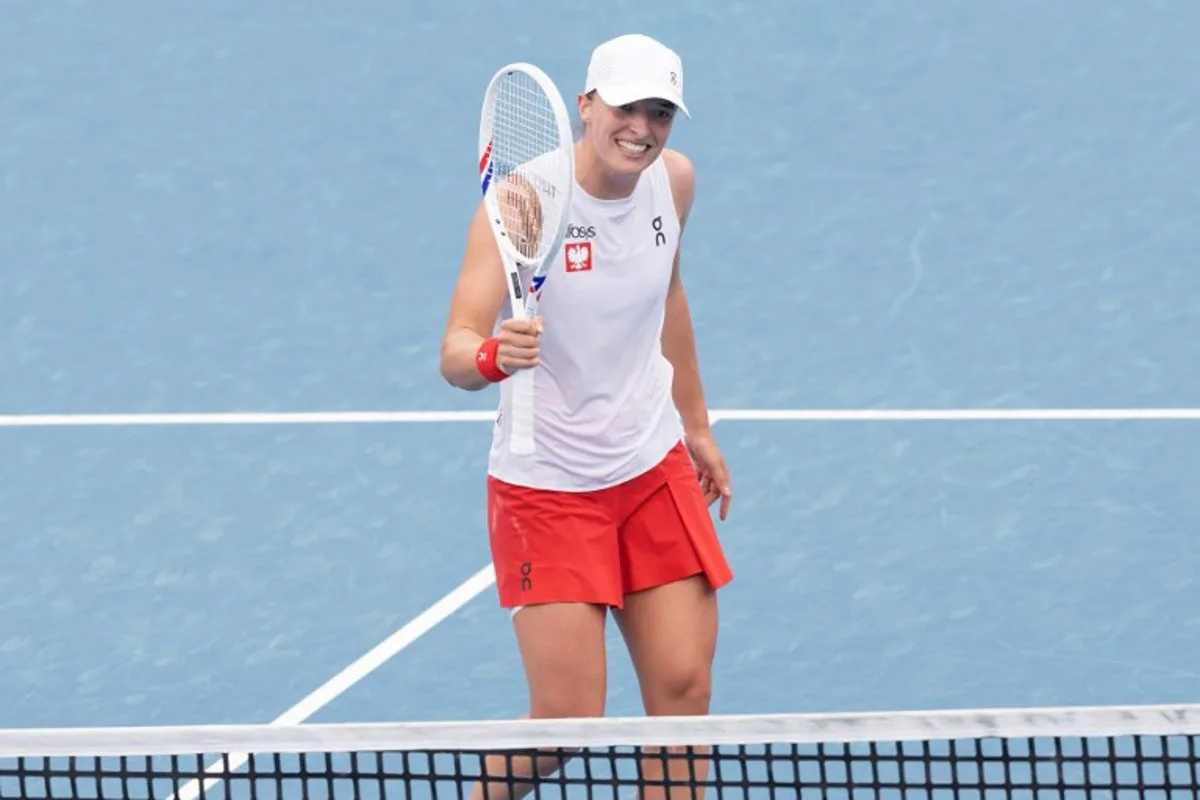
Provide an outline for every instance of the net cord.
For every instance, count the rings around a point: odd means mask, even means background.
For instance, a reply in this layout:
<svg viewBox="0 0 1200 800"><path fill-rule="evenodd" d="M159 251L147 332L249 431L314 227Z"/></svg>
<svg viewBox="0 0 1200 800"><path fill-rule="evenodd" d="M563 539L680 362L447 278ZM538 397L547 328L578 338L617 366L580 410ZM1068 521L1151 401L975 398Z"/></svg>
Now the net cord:
<svg viewBox="0 0 1200 800"><path fill-rule="evenodd" d="M508 748L719 745L764 743L793 744L944 741L958 739L1048 737L1103 737L1145 735L1194 735L1200 732L1200 705L1147 705L1133 706L1063 707L823 714L718 715L699 717L617 717L582 719L371 723L259 724L0 729L0 757L149 756L185 753L289 753L421 750L485 751Z"/></svg>

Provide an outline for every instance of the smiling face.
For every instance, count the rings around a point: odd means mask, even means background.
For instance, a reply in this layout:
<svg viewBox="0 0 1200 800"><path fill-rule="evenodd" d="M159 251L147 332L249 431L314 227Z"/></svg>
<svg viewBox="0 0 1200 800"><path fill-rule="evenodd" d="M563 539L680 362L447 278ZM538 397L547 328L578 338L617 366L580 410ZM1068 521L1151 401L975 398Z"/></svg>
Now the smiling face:
<svg viewBox="0 0 1200 800"><path fill-rule="evenodd" d="M619 181L623 177L635 176L652 163L660 155L668 140L677 109L670 101L650 98L619 106L610 106L595 92L579 96L579 115L584 124L584 140L605 172Z"/></svg>

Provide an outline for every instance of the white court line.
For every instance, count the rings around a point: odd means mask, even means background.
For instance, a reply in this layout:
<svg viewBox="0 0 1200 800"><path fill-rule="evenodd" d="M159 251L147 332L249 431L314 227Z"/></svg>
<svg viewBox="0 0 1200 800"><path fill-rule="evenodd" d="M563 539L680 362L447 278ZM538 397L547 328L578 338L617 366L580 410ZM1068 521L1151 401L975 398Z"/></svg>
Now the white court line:
<svg viewBox="0 0 1200 800"><path fill-rule="evenodd" d="M1123 408L1088 408L1066 409L1037 408L1033 409L871 409L819 410L789 409L723 410L715 412L722 420L749 421L812 421L816 422L907 421L1106 421L1165 420L1200 420L1200 408L1149 408L1145 409Z"/></svg>
<svg viewBox="0 0 1200 800"><path fill-rule="evenodd" d="M344 412L223 412L169 413L81 414L30 414L0 415L0 427L102 427L228 425L286 425L473 422L494 421L496 411L348 411Z"/></svg>
<svg viewBox="0 0 1200 800"><path fill-rule="evenodd" d="M300 723L325 706L494 584L494 569L488 564L423 612L272 721L271 725L292 725ZM228 759L219 760L207 769L209 773L237 770L248 761L249 754L229 754ZM194 781L183 786L177 796L183 800L193 800L201 794L198 782ZM220 778L209 778L204 783L205 791L211 788Z"/></svg>
<svg viewBox="0 0 1200 800"><path fill-rule="evenodd" d="M0 415L0 428L67 427L105 427L232 425L305 425L488 422L495 420L495 411L347 411L343 412L242 412L107 414L28 414ZM718 409L710 411L711 420L779 422L1037 421L1127 421L1150 420L1200 420L1200 408L1067 408L1061 409L1040 408L1036 409Z"/></svg>
<svg viewBox="0 0 1200 800"><path fill-rule="evenodd" d="M353 412L193 414L58 415L0 415L0 427L41 427L114 425L297 424L491 421L495 412ZM1200 409L1133 409L941 410L712 410L709 417L714 424L721 420L786 421L1075 420L1200 419ZM495 578L491 565L487 565L392 635L273 720L271 725L293 725L303 722L494 584ZM228 758L213 764L206 772L236 770L248 762L248 754L229 754ZM183 800L193 800L200 795L199 783L194 781L184 786L178 796ZM217 777L204 780L205 790L221 780Z"/></svg>
<svg viewBox="0 0 1200 800"><path fill-rule="evenodd" d="M275 726L299 724L324 707L419 638L431 630L495 583L494 569L489 563L425 611L269 723ZM249 754L229 754L227 759L218 760L207 769L208 774L237 770L249 760ZM176 796L184 800L195 800L200 794L199 783L194 781L185 785ZM219 782L219 777L204 780L205 791ZM710 422L715 425L719 420L719 415L710 413Z"/></svg>

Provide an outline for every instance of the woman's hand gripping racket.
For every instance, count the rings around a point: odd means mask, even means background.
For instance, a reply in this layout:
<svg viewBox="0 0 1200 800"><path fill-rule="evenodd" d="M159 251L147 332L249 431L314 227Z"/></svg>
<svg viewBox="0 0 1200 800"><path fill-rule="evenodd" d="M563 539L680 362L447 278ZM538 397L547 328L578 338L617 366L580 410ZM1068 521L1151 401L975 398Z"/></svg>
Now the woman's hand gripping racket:
<svg viewBox="0 0 1200 800"><path fill-rule="evenodd" d="M515 62L500 69L491 79L483 103L479 135L479 166L484 202L504 266L512 315L516 320L534 317L546 276L562 244L574 181L574 144L566 105L552 80L535 65ZM511 376L510 451L525 456L534 452L534 369L520 369Z"/></svg>

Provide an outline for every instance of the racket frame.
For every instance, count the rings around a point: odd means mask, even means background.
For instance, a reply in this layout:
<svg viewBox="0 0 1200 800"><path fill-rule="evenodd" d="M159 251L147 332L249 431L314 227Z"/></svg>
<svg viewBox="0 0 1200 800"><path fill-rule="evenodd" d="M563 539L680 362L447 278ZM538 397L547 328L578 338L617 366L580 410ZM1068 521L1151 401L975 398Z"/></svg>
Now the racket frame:
<svg viewBox="0 0 1200 800"><path fill-rule="evenodd" d="M489 81L481 110L478 147L480 182L484 205L503 265L511 312L514 319L525 320L536 316L540 295L547 276L561 249L569 219L571 198L574 185L574 138L566 105L555 83L542 69L528 62L513 62L498 69ZM524 257L507 235L493 186L492 161L493 120L496 103L503 83L518 71L535 80L551 106L558 129L561 157L565 159L569 178L563 186L556 186L555 191L566 193L560 202L562 210L548 248L535 259ZM534 432L535 368L518 370L508 379L511 383L511 397L509 449L513 454L527 456L535 452ZM521 279L521 269L532 267L530 283L526 286Z"/></svg>

